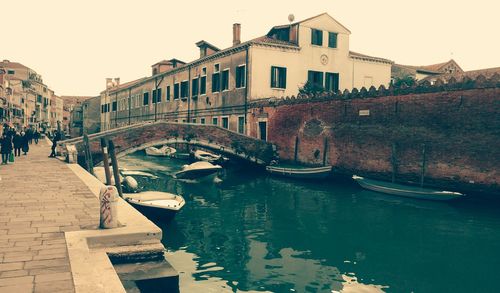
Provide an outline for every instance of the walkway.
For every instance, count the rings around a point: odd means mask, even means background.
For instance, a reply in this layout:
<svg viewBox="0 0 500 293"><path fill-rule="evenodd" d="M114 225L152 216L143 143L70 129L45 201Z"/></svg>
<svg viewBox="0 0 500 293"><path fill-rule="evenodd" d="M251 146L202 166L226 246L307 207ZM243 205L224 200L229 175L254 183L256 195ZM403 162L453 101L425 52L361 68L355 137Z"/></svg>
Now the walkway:
<svg viewBox="0 0 500 293"><path fill-rule="evenodd" d="M21 293L26 292L74 292L74 288L64 232L88 229L94 229L98 226L99 214L98 200L83 182L63 163L56 159L52 159L47 157L51 149L43 139L38 145L32 145L28 156L22 156L12 165L0 165L0 293L7 292Z"/></svg>

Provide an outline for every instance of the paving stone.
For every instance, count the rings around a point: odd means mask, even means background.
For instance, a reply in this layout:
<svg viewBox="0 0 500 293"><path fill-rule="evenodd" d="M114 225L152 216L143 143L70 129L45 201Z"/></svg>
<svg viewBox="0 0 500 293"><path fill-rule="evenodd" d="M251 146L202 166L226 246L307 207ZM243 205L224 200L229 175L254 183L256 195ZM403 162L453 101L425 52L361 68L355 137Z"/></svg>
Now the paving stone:
<svg viewBox="0 0 500 293"><path fill-rule="evenodd" d="M74 286L72 280L64 280L60 281L46 282L39 283L35 283L34 292L37 293L47 293L60 292L64 290L74 290Z"/></svg>
<svg viewBox="0 0 500 293"><path fill-rule="evenodd" d="M17 262L15 263L1 263L0 266L0 272L7 271L18 270L23 268L24 264L23 262Z"/></svg>
<svg viewBox="0 0 500 293"><path fill-rule="evenodd" d="M0 274L0 278L4 278L17 277L24 276L28 275L29 271L25 270L12 270L14 271L9 271L1 272Z"/></svg>
<svg viewBox="0 0 500 293"><path fill-rule="evenodd" d="M24 284L22 285L4 286L0 287L0 293L31 293L33 292L34 284Z"/></svg>
<svg viewBox="0 0 500 293"><path fill-rule="evenodd" d="M57 281L68 280L72 280L72 277L70 272L63 272L59 273L41 274L35 276L35 283L48 282Z"/></svg>
<svg viewBox="0 0 500 293"><path fill-rule="evenodd" d="M0 287L3 286L21 285L25 284L29 284L33 283L34 277L35 276L23 276L21 277L1 278L0 279Z"/></svg>

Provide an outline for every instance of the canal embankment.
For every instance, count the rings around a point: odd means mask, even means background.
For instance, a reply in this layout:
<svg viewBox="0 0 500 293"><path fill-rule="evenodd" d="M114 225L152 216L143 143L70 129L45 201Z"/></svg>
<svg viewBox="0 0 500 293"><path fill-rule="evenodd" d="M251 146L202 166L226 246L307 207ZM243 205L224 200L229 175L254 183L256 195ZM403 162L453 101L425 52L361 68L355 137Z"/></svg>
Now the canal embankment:
<svg viewBox="0 0 500 293"><path fill-rule="evenodd" d="M119 227L114 229L98 229L99 221L99 190L104 185L76 164L66 164L56 159L47 158L51 148L42 141L39 145L33 145L28 156L20 157L14 164L0 167L0 188L0 244L2 248L0 255L0 292L79 292L126 292L110 260L131 260L158 259L163 257L164 246L160 243L163 231L120 198L118 202L118 219ZM170 277L176 277L173 269Z"/></svg>

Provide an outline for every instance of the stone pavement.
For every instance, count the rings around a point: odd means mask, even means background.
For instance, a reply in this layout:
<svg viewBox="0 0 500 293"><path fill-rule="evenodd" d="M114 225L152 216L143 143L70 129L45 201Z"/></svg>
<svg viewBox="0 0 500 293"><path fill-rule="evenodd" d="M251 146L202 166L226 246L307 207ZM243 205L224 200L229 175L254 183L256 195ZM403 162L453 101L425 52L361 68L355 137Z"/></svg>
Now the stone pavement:
<svg viewBox="0 0 500 293"><path fill-rule="evenodd" d="M74 288L64 232L88 229L96 229L99 222L99 204L97 198L79 178L69 169L65 163L53 158L48 158L50 147L45 140L41 140L38 145L31 145L28 156L16 157L16 161L10 165L0 165L0 293L7 292L21 293L26 292L74 292Z"/></svg>

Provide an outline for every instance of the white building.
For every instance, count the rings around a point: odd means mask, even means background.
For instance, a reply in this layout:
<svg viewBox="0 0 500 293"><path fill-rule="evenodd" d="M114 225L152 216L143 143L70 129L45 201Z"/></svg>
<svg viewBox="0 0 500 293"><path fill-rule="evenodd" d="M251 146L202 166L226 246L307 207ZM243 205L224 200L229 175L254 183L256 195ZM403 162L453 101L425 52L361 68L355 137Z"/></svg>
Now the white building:
<svg viewBox="0 0 500 293"><path fill-rule="evenodd" d="M299 91L308 81L317 86L329 91L384 85L388 86L390 82L392 61L353 52L349 50L349 37L351 32L326 13L297 22L274 27L264 36L245 42L240 41L241 24L233 24L233 46L222 50L204 40L196 43L200 50L200 59L187 63L174 59L160 61L152 66L152 76L143 78L123 84L107 79L106 90L101 93L101 130L141 121L164 120L199 123L211 123L243 133L248 133L246 125L247 103L252 100L274 97L297 95Z"/></svg>

